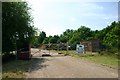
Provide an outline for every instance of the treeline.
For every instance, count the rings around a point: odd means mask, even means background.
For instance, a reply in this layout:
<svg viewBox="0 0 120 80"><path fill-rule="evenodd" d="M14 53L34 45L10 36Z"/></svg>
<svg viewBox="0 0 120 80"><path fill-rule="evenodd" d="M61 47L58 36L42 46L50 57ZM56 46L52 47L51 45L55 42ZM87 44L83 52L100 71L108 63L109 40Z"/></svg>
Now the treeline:
<svg viewBox="0 0 120 80"><path fill-rule="evenodd" d="M119 35L120 23L120 22L117 22L115 21L110 24L112 25L110 25L105 28L101 30L91 30L90 28L83 26L82 26L76 30L68 29L59 36L57 35L46 37L46 34L43 30L38 37L37 35L34 42L34 45L43 44L48 44L49 42L52 43L60 43L60 42L64 43L68 42L71 47L71 49L75 50L76 46L76 44L79 44L81 40L83 41L87 41L91 40L96 39L100 40L104 46L104 48L106 51L115 52L113 53L118 52Z"/></svg>

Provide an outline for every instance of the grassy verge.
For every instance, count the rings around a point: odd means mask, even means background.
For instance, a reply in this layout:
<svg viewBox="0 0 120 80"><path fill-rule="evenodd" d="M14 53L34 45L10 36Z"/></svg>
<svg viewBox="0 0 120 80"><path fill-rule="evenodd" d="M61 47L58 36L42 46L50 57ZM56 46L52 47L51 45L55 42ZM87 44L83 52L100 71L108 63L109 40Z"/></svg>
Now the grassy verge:
<svg viewBox="0 0 120 80"><path fill-rule="evenodd" d="M25 78L26 76L27 71L28 72L30 64L31 64L31 60L25 60L27 61L21 60L13 60L15 61L11 61L2 65L2 78Z"/></svg>
<svg viewBox="0 0 120 80"><path fill-rule="evenodd" d="M93 54L95 55L85 55L81 56L83 55L79 56L79 57L86 60L92 61L96 63L103 64L101 65L107 66L113 68L118 68L118 58L114 55L103 55L95 54L97 55Z"/></svg>
<svg viewBox="0 0 120 80"><path fill-rule="evenodd" d="M87 52L84 54L77 54L75 50L71 50L73 51L69 51L66 53L66 51L55 51L59 53L59 52L65 54L68 54L74 57L83 59L94 62L95 63L99 63L99 64L113 68L118 68L118 57L115 55L101 55L97 53Z"/></svg>

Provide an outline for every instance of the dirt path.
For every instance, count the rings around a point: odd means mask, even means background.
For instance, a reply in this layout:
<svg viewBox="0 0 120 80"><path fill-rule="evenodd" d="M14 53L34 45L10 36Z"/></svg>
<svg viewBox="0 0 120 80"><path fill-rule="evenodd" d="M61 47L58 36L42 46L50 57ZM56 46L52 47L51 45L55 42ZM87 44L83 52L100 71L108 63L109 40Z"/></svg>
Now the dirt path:
<svg viewBox="0 0 120 80"><path fill-rule="evenodd" d="M57 54L52 54L51 52L52 56L53 57L42 57L32 58L34 59L32 65L30 69L30 72L27 77L30 78L117 78L118 76L117 70L113 69L97 64L92 63L81 59L77 59L69 56L60 56ZM36 54L35 55L35 56L39 56L42 54L38 53Z"/></svg>

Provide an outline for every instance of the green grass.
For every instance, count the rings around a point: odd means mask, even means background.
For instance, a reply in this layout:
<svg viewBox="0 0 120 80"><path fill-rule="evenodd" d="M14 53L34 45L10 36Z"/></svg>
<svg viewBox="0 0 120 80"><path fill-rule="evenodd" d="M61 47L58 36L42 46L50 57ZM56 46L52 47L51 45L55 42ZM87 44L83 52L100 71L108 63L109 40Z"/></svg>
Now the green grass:
<svg viewBox="0 0 120 80"><path fill-rule="evenodd" d="M27 71L28 72L30 64L31 64L31 60L25 60L27 61L23 60L13 60L15 61L11 61L2 65L2 78L25 78L26 76Z"/></svg>
<svg viewBox="0 0 120 80"><path fill-rule="evenodd" d="M118 57L115 55L101 55L97 53L87 52L84 54L77 54L75 50L70 50L72 51L69 51L66 53L66 51L57 51L55 52L60 52L64 54L70 54L69 55L74 57L79 58L90 61L96 63L106 66L113 68L116 68L117 70L118 66Z"/></svg>
<svg viewBox="0 0 120 80"><path fill-rule="evenodd" d="M118 68L118 58L113 55L100 55L96 54L98 55L91 55L81 56L83 55L79 56L79 57L86 60L92 61L96 63L103 64L101 65L107 66L113 68Z"/></svg>

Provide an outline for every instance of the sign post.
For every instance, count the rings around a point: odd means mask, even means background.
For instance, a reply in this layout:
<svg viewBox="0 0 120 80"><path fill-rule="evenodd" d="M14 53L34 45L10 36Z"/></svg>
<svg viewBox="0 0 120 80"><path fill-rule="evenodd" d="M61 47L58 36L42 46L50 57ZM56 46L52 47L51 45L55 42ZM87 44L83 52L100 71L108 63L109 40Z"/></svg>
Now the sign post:
<svg viewBox="0 0 120 80"><path fill-rule="evenodd" d="M66 48L66 54L68 54L68 43L67 41Z"/></svg>
<svg viewBox="0 0 120 80"><path fill-rule="evenodd" d="M49 55L50 53L50 41L49 43Z"/></svg>

